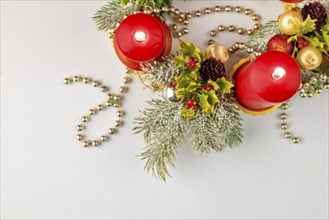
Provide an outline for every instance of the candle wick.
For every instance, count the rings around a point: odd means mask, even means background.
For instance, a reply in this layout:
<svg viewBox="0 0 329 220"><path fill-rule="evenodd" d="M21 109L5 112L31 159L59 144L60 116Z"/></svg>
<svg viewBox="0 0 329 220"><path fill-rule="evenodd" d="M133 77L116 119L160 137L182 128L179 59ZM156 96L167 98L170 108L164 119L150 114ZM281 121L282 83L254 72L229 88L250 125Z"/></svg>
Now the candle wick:
<svg viewBox="0 0 329 220"><path fill-rule="evenodd" d="M276 67L273 72L272 74L272 78L275 80L279 80L283 78L286 74L285 68L284 70L282 67Z"/></svg>
<svg viewBox="0 0 329 220"><path fill-rule="evenodd" d="M138 31L136 32L135 32L134 36L135 40L139 42L143 42L146 38L146 34L142 31Z"/></svg>

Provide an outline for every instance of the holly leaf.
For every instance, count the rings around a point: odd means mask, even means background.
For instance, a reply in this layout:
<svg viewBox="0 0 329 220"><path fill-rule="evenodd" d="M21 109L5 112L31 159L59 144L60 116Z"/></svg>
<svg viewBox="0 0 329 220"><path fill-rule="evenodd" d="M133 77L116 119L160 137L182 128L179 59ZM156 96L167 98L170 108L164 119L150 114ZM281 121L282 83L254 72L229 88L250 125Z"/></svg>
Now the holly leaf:
<svg viewBox="0 0 329 220"><path fill-rule="evenodd" d="M220 91L222 94L229 93L230 93L231 88L235 87L234 86L234 85L226 80L225 77L220 78L222 79L217 79L216 83L220 86Z"/></svg>
<svg viewBox="0 0 329 220"><path fill-rule="evenodd" d="M185 106L182 110L181 115L183 117L188 121L192 119L193 118L194 118L196 111L192 109L186 109Z"/></svg>
<svg viewBox="0 0 329 220"><path fill-rule="evenodd" d="M202 91L199 95L198 93L199 102L198 102L200 107L202 108L202 112L206 112L204 113L209 114L213 112L214 112L215 105L220 102L214 90L210 90L212 91Z"/></svg>
<svg viewBox="0 0 329 220"><path fill-rule="evenodd" d="M328 54L328 51L325 49L326 43L320 41L318 37L306 37L304 36L305 39L309 41L310 45L313 46L313 47L318 49L322 52L326 54Z"/></svg>
<svg viewBox="0 0 329 220"><path fill-rule="evenodd" d="M123 6L127 6L130 2L130 0L120 0L120 4Z"/></svg>
<svg viewBox="0 0 329 220"><path fill-rule="evenodd" d="M210 80L209 79L207 83L211 85L212 85L213 89L216 91L217 91L221 88L220 87L215 81Z"/></svg>
<svg viewBox="0 0 329 220"><path fill-rule="evenodd" d="M185 58L183 55L177 55L175 58L175 62L176 66L185 68L186 67L186 63Z"/></svg>
<svg viewBox="0 0 329 220"><path fill-rule="evenodd" d="M305 21L302 22L299 26L299 34L303 35L316 30L316 23L315 25L316 19L312 20L310 16L311 15L308 15Z"/></svg>

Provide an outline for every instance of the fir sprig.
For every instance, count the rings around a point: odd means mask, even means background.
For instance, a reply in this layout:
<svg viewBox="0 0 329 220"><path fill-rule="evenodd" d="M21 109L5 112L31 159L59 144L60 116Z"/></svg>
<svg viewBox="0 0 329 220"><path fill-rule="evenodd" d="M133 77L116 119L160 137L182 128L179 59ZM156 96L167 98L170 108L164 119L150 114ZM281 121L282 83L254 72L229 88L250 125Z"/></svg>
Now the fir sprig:
<svg viewBox="0 0 329 220"><path fill-rule="evenodd" d="M270 21L261 27L261 29L254 33L248 40L246 44L247 45L253 47L254 50L262 53L267 51L267 44L270 39L274 36L278 34L280 34L280 32L277 21Z"/></svg>
<svg viewBox="0 0 329 220"><path fill-rule="evenodd" d="M145 74L142 74L143 79L147 84L147 85L151 90L153 92L163 91L164 88L170 83L174 81L174 78L180 74L181 68L177 67L174 62L173 58L173 54L172 56L164 57L162 61L155 61L147 63L142 65L142 69Z"/></svg>
<svg viewBox="0 0 329 220"><path fill-rule="evenodd" d="M125 16L130 14L134 11L138 9L138 6L135 4L129 4L128 6L124 7L122 5L119 0L112 0L108 2L107 1L106 5L102 6L95 14L93 18L96 24L97 29L100 31L109 31L114 30L117 26L117 24L121 22Z"/></svg>
<svg viewBox="0 0 329 220"><path fill-rule="evenodd" d="M135 119L136 126L134 129L135 133L143 133L146 145L144 152L140 155L143 160L146 160L145 171L154 173L152 174L161 180L165 181L167 176L170 176L168 169L168 165L175 167L174 162L176 158L179 144L180 145L184 142L187 125L185 120L181 118L180 114L181 110L181 106L176 104L170 103L157 99L153 99L147 103L151 106L143 110L140 116Z"/></svg>

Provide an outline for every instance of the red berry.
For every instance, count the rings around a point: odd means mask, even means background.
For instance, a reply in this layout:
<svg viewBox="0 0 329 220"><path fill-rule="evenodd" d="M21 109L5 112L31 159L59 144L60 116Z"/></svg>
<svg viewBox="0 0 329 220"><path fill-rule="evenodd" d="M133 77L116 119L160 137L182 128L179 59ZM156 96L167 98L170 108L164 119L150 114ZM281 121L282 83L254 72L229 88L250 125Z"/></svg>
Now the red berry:
<svg viewBox="0 0 329 220"><path fill-rule="evenodd" d="M298 40L298 44L303 44L304 40L303 38L299 38Z"/></svg>
<svg viewBox="0 0 329 220"><path fill-rule="evenodd" d="M195 100L191 99L189 100L188 100L187 104L192 105L194 105L194 101Z"/></svg>
<svg viewBox="0 0 329 220"><path fill-rule="evenodd" d="M301 49L305 46L302 44L298 44L298 48Z"/></svg>
<svg viewBox="0 0 329 220"><path fill-rule="evenodd" d="M173 82L169 83L168 87L170 88L174 88L178 85L177 84L176 82Z"/></svg>
<svg viewBox="0 0 329 220"><path fill-rule="evenodd" d="M190 109L192 106L190 104L186 104L185 107L186 109Z"/></svg>
<svg viewBox="0 0 329 220"><path fill-rule="evenodd" d="M197 110L197 106L195 105L193 105L191 106L192 110Z"/></svg>
<svg viewBox="0 0 329 220"><path fill-rule="evenodd" d="M192 56L190 57L189 58L189 59L186 65L188 66L186 67L193 68L196 66L196 62L194 58Z"/></svg>
<svg viewBox="0 0 329 220"><path fill-rule="evenodd" d="M213 86L211 85L207 85L206 87L206 91L211 91L213 88Z"/></svg>
<svg viewBox="0 0 329 220"><path fill-rule="evenodd" d="M306 39L303 44L305 47L310 45L309 44L309 43Z"/></svg>

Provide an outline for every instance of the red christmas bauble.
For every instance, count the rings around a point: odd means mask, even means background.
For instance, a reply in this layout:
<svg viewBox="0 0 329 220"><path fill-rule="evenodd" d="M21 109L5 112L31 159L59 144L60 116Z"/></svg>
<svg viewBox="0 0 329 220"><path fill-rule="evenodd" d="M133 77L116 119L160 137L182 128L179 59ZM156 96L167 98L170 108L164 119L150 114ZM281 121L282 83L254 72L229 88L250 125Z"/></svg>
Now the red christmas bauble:
<svg viewBox="0 0 329 220"><path fill-rule="evenodd" d="M297 3L305 1L303 0L281 0L281 1L289 3Z"/></svg>
<svg viewBox="0 0 329 220"><path fill-rule="evenodd" d="M129 16L123 20L115 32L114 39L114 46L116 53L121 61L127 66L132 69L136 70L140 70L140 64L160 59L164 56L166 56L170 54L172 43L172 38L170 30L166 23L159 18L147 14L141 13L137 13Z"/></svg>
<svg viewBox="0 0 329 220"><path fill-rule="evenodd" d="M292 97L298 90L302 79L301 71L299 66L295 60L289 55L280 51L271 51L265 53L258 57L252 62L238 70L234 77L235 81L235 95L238 102L244 107L248 109L257 111L264 110L278 104L286 101Z"/></svg>

